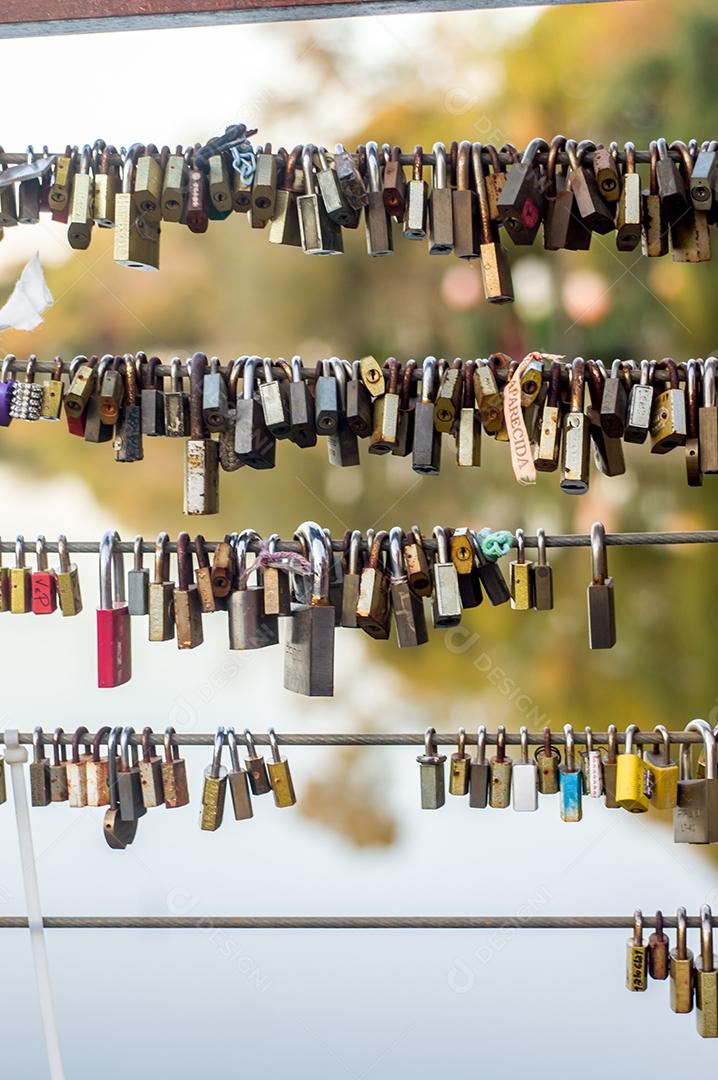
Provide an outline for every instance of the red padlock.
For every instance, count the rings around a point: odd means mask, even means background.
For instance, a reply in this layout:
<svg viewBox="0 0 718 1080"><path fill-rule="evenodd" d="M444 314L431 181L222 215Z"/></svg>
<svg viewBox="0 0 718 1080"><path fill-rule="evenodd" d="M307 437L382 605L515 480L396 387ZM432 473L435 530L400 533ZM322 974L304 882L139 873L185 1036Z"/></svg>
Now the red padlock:
<svg viewBox="0 0 718 1080"><path fill-rule="evenodd" d="M98 686L102 688L115 687L127 683L131 677L131 640L129 608L125 600L124 569L122 553L119 547L120 538L117 532L107 531L103 537L100 550L100 606L97 611L97 640Z"/></svg>
<svg viewBox="0 0 718 1080"><path fill-rule="evenodd" d="M54 570L48 568L47 554L45 536L39 535L36 542L37 570L32 573L31 583L32 597L32 612L37 615L51 614L57 610L57 580Z"/></svg>

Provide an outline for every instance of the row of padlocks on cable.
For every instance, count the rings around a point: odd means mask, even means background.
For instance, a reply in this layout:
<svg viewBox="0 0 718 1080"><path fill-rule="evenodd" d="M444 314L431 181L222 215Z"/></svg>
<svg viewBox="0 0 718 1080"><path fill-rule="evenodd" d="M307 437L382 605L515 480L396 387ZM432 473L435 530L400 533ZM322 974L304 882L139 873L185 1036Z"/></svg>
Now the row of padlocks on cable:
<svg viewBox="0 0 718 1080"><path fill-rule="evenodd" d="M360 629L376 641L394 638L399 649L428 643L430 622L437 631L459 627L464 611L480 606L485 595L493 607L507 603L516 611L550 611L554 605L553 569L548 560L544 529L537 530L538 561L527 559L523 530L514 533L434 526L430 547L418 527L347 532L337 551L330 533L313 521L298 526L288 551L275 533L266 542L250 528L216 541L211 562L205 537L180 533L176 542L176 578L171 570L170 535L161 532L155 544L153 570L144 565L144 538L135 538L132 568L126 573L119 534L108 530L100 543L100 601L96 616L99 687L112 688L128 682L132 674L131 618L147 617L149 642L175 641L179 650L191 650L204 644L203 617L226 613L230 650L254 650L280 644L280 628L284 629L284 688L307 696L333 696L335 628ZM78 565L71 562L67 538L61 535L57 544L59 567L49 567L46 537L36 538L36 568L27 564L24 536L15 540L15 565L4 566L0 555L0 613L76 616L83 610ZM587 590L589 645L592 649L612 648L616 641L614 585L608 569L604 526L595 522L591 536L591 576ZM498 561L516 544L516 556L510 562L508 583Z"/></svg>
<svg viewBox="0 0 718 1080"><path fill-rule="evenodd" d="M247 467L262 470L276 467L277 444L285 440L303 449L325 441L329 463L342 468L360 465L359 440L367 440L369 454L410 457L413 471L426 476L440 475L444 436L453 439L457 466L480 467L482 436L509 444L513 471L521 483L535 483L538 473L558 472L560 490L568 495L588 492L592 467L605 477L625 474L624 444L650 443L651 453L662 455L682 446L688 485L700 487L704 474L718 473L718 406L716 402L716 358L653 362L614 361L608 369L601 361L576 358L569 364L543 353L531 353L519 363L500 353L474 361L425 359L419 367L413 358L402 364L392 357L383 365L370 355L352 363L336 358L320 361L306 377L299 355L288 361L244 355L224 367L199 352L185 362L172 358L167 382L158 358L139 353L125 356L77 357L69 366L57 359L44 382L35 382L36 358L28 360L23 380L14 377L16 357L6 356L0 372L0 428L16 421L59 420L64 410L68 432L90 443L112 443L118 463L142 461L145 437L176 437L185 440L185 513L213 514L219 511L219 474ZM69 384L62 377L68 366Z"/></svg>
<svg viewBox="0 0 718 1080"><path fill-rule="evenodd" d="M635 912L633 933L626 946L626 988L632 992L646 992L649 979L659 981L670 980L669 1004L673 1013L686 1014L695 1010L696 1031L702 1038L718 1038L718 957L714 954L712 913L709 905L702 905L700 912L700 948L696 954L687 946L687 921L685 908L678 908L677 915L676 947L671 950L669 938L664 931L662 912L656 912L656 928L645 944L643 940L643 917L640 909Z"/></svg>
<svg viewBox="0 0 718 1080"><path fill-rule="evenodd" d="M364 222L367 254L382 257L393 253L395 225L406 240L427 242L429 254L480 260L485 299L496 304L514 300L508 256L500 241L502 228L517 246L533 245L542 229L545 250L588 250L593 234L615 234L616 249L656 258L670 253L676 262L703 262L711 259L710 226L716 223L716 150L713 142L655 140L638 155L633 143L605 145L557 137L532 139L521 155L508 143L501 148L470 141L435 142L430 155L419 145L407 156L399 147L370 141L350 153L339 143L333 153L309 143L273 153L271 144L252 146L242 123L204 145L171 148L138 143L120 151L101 140L57 154L36 154L29 146L26 162L0 172L0 227L39 223L42 211L68 226L68 243L77 250L89 247L94 226L114 229L114 259L122 265L144 270L159 269L161 222L184 224L194 233L206 232L210 220L226 219L234 212L247 214L252 228L267 230L270 242L300 248L308 255L337 255L344 252L343 229L355 230ZM643 181L637 168L638 156L648 169ZM427 184L425 169L430 162L432 185Z"/></svg>
<svg viewBox="0 0 718 1080"><path fill-rule="evenodd" d="M635 741L641 733L635 724L628 725L620 753L616 725L609 725L606 747L598 745L590 727L585 727L584 749L577 751L573 725L564 725L563 756L546 726L541 744L530 754L528 728L520 730L520 756L514 759L507 753L505 726L498 726L495 754L487 759L487 728L479 725L474 758L467 752L467 732L461 727L449 766L449 795L468 798L469 808L536 812L542 796L557 795L561 821L581 822L583 798L602 799L606 809L621 808L634 814L655 810L673 810L675 843L718 843L718 777L716 773L716 733L705 720L695 719L686 724L685 732L697 732L704 742L697 766L691 762L691 743L679 743L679 761L672 760L671 732L659 724L640 748ZM70 807L110 806L107 821L136 822L150 807L181 807L189 802L186 768L171 726L163 735L164 760L158 752L159 740L148 725L135 737L134 727L102 727L93 735L82 725L67 739L61 727L52 734L52 760L46 754L43 728L34 728L30 783L33 807L68 801ZM205 771L200 822L202 830L214 831L222 824L227 787L231 793L235 819L252 818L252 797L272 792L278 808L293 805L296 800L288 759L284 758L274 729L269 728L270 763L258 752L252 732L245 728L241 738L248 751L242 767L238 754L238 739L232 726L216 729L212 761ZM421 808L435 810L445 805L445 754L439 753L434 727L425 731L423 753L419 754ZM6 798L3 768L0 763L1 802ZM229 753L230 770L221 763L225 744Z"/></svg>

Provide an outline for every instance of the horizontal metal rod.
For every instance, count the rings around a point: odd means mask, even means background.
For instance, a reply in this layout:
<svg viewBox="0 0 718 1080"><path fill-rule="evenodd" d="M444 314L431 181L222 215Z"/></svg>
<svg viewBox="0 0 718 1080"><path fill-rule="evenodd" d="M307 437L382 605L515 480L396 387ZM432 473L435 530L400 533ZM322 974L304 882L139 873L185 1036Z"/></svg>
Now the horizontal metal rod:
<svg viewBox="0 0 718 1080"><path fill-rule="evenodd" d="M682 532L643 532L605 533L606 546L619 547L698 545L718 543L718 530L699 530ZM547 548L571 548L592 546L590 534L546 534L545 539ZM78 554L99 554L100 546L99 541L68 541L68 552ZM294 541L280 540L276 546L279 551L301 552L300 544ZM4 540L0 544L0 553L15 553L16 542ZM437 546L432 536L428 534L422 538L427 551L435 551ZM133 553L135 542L125 540L118 545L122 553ZM35 539L24 538L23 549L27 554L35 552ZM537 548L537 537L533 535L524 535L525 547L533 549ZM144 540L141 548L145 554L155 553L155 543ZM48 553L57 553L58 541L48 539L45 546ZM343 550L343 540L332 539L332 550L339 552ZM220 541L208 540L205 545L208 551L213 552ZM258 551L261 545L261 541L250 541L248 547L249 551ZM176 541L171 541L166 548L172 553L176 553ZM366 542L362 540L362 549L367 550ZM516 546L515 537L512 541L512 547Z"/></svg>
<svg viewBox="0 0 718 1080"><path fill-rule="evenodd" d="M280 745L321 747L332 746L362 747L399 746L424 746L424 732L412 733L277 733L277 740ZM181 746L212 746L216 737L214 732L206 733L174 732L172 743ZM699 732L669 731L670 741L676 744L703 744L703 738ZM457 732L436 733L434 740L440 746L457 746ZM634 743L653 745L661 741L659 736L646 731L635 736ZM135 719L136 731L130 738L130 743L141 744L143 722ZM608 738L608 732L594 731L591 736L594 744L606 745ZM535 746L543 745L543 732L528 732L528 743ZM565 735L562 729L550 732L552 744L565 745ZM258 745L269 745L268 734L252 731L253 742ZM574 740L577 745L585 745L588 737L583 728L574 730ZM63 721L53 718L44 734L46 744L51 740L53 730ZM505 732L506 745L520 745L521 739L519 733ZM163 731L157 730L150 737L151 744L158 746L163 745ZM475 745L477 741L476 725L466 736L467 745ZM31 731L18 734L20 743L31 744L33 737ZM72 740L72 728L58 737L61 744L69 744ZM241 745L248 744L239 723L236 730L237 742ZM497 732L487 732L487 745L496 745ZM618 744L625 745L625 732L618 731L616 739ZM91 732L82 738L83 744L92 743L95 734ZM5 743L5 733L0 731L0 745ZM106 738L101 742L106 745Z"/></svg>
<svg viewBox="0 0 718 1080"><path fill-rule="evenodd" d="M476 917L470 916L421 917L360 917L301 916L237 917L220 915L216 916L161 917L143 916L79 916L43 917L43 924L46 929L198 929L206 930L223 929L248 930L273 929L287 930L292 929L376 929L474 929L539 930L634 929L634 916L524 916L516 915ZM0 928L27 929L28 919L21 916L0 917ZM664 928L676 928L677 917L666 915L663 919ZM643 928L655 928L655 916L643 915ZM688 916L686 920L688 928L700 928L700 917ZM718 916L712 916L712 926L718 926Z"/></svg>
<svg viewBox="0 0 718 1080"><path fill-rule="evenodd" d="M23 164L28 161L28 151L14 152L0 151L0 163L8 165ZM635 157L636 163L649 164L651 157L650 149L642 150L636 149ZM515 160L513 155L506 151L498 151L498 158L503 165L511 165ZM422 153L422 162L424 166L433 166L436 162L436 154L427 151ZM402 152L400 156L401 165L410 166L414 163L414 152ZM538 164L546 164L548 156L546 151L538 151L533 160ZM557 154L557 164L570 165L569 157L563 150ZM682 162L681 153L677 150L669 150L669 156L676 162ZM583 155L582 163L589 163L593 160L594 152L588 149ZM487 167L493 162L487 150L482 150L482 160ZM619 149L617 159L620 164L624 164L626 157L624 151ZM49 151L49 155L60 155L65 153L65 147L61 150ZM34 158L39 160L44 154L35 151ZM518 150L518 157L522 156L524 150ZM2 34L0 23L0 39ZM354 152L353 157L358 157Z"/></svg>

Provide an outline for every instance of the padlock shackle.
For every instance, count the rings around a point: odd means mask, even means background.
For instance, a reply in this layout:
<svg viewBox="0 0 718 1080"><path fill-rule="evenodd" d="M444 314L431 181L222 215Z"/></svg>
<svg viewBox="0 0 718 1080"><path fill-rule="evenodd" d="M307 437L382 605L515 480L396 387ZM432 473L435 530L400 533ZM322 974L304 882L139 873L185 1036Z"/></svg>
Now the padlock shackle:
<svg viewBox="0 0 718 1080"><path fill-rule="evenodd" d="M399 579L406 576L406 568L403 551L405 538L405 534L402 528L398 526L393 526L389 533L389 555L391 566L391 574L393 579Z"/></svg>
<svg viewBox="0 0 718 1080"><path fill-rule="evenodd" d="M594 583L603 584L608 577L607 552L605 540L605 528L602 522L594 522L591 527L591 548L592 570L592 579Z"/></svg>
<svg viewBox="0 0 718 1080"><path fill-rule="evenodd" d="M441 142L437 142L433 144L433 150L435 157L435 161L432 172L433 189L447 189L448 181L447 158L445 144Z"/></svg>
<svg viewBox="0 0 718 1080"><path fill-rule="evenodd" d="M109 737L112 729L108 726L103 726L97 731L93 740L92 749L92 759L95 764L99 763L101 759L100 751L102 740Z"/></svg>
<svg viewBox="0 0 718 1080"><path fill-rule="evenodd" d="M326 539L323 529L316 522L306 521L299 526L294 534L294 538L305 547L305 554L311 564L314 574L313 579L311 605L328 605L330 565L326 544Z"/></svg>
<svg viewBox="0 0 718 1080"><path fill-rule="evenodd" d="M180 757L178 744L172 742L173 736L176 734L174 726L168 726L165 730L163 738L163 742L166 762L168 764L175 760L179 760Z"/></svg>
<svg viewBox="0 0 718 1080"><path fill-rule="evenodd" d="M53 765L58 766L66 761L66 751L65 744L61 741L65 730L61 727L57 727L53 734Z"/></svg>
<svg viewBox="0 0 718 1080"><path fill-rule="evenodd" d="M120 537L117 531L108 530L103 535L100 548L100 610L112 610L113 603L124 603L125 599L124 568L122 552L119 545Z"/></svg>
<svg viewBox="0 0 718 1080"><path fill-rule="evenodd" d="M117 786L117 744L122 732L122 728L118 726L112 728L108 736L108 781L110 797L110 810L117 810L119 805Z"/></svg>
<svg viewBox="0 0 718 1080"><path fill-rule="evenodd" d="M80 756L79 752L80 748L80 744L85 742L85 736L89 735L88 727L80 726L75 731L72 737L72 742L71 746L72 750L71 759L72 763L76 765L80 764Z"/></svg>
<svg viewBox="0 0 718 1080"><path fill-rule="evenodd" d="M44 744L43 730L41 726L36 726L33 730L33 759L35 763L39 763L45 759Z"/></svg>
<svg viewBox="0 0 718 1080"><path fill-rule="evenodd" d="M221 758L225 735L225 728L222 726L218 726L215 737L214 742L212 761L210 767L210 776L215 779L220 776Z"/></svg>
<svg viewBox="0 0 718 1080"><path fill-rule="evenodd" d="M701 948L702 972L712 972L714 969L713 954L713 942L712 913L709 905L705 904L700 908L701 928Z"/></svg>
<svg viewBox="0 0 718 1080"><path fill-rule="evenodd" d="M270 727L267 732L272 755L273 761L279 765L282 761L280 749L275 731L273 727Z"/></svg>
<svg viewBox="0 0 718 1080"><path fill-rule="evenodd" d="M678 907L676 915L677 933L676 946L677 958L683 960L687 960L687 915L685 907Z"/></svg>
<svg viewBox="0 0 718 1080"><path fill-rule="evenodd" d="M705 762L705 780L711 780L716 779L717 771L717 747L716 738L709 724L704 719L694 719L685 726L685 731L696 731L702 734L704 742ZM681 773L688 767L688 775L682 778L690 779L690 744L683 744L681 750Z"/></svg>
<svg viewBox="0 0 718 1080"><path fill-rule="evenodd" d="M633 945L638 946L643 946L643 917L641 909L636 909L634 913L633 932Z"/></svg>
<svg viewBox="0 0 718 1080"><path fill-rule="evenodd" d="M477 765L483 766L485 762L486 743L487 731L486 725L480 724L477 730L477 749L475 761Z"/></svg>
<svg viewBox="0 0 718 1080"><path fill-rule="evenodd" d="M130 768L130 748L131 746L132 766L137 765L139 760L139 752L136 744L130 742L130 737L136 733L134 727L128 725L122 728L122 733L120 738L121 758L122 771L127 772Z"/></svg>

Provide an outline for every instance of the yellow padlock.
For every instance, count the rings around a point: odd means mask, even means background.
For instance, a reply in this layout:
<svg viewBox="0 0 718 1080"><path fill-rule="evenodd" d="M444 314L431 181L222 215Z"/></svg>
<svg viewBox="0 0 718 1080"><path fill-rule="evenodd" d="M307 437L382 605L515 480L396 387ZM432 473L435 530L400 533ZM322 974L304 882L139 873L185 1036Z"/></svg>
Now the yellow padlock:
<svg viewBox="0 0 718 1080"><path fill-rule="evenodd" d="M672 762L670 756L670 737L665 725L656 725L653 730L660 734L663 743L661 751L647 752L644 756L645 767L651 779L651 790L650 799L651 805L660 810L672 809L676 807L678 795L678 765Z"/></svg>
<svg viewBox="0 0 718 1080"><path fill-rule="evenodd" d="M651 779L639 750L634 753L634 739L639 730L638 725L630 724L626 730L624 753L618 756L616 774L616 801L619 806L633 813L644 812L648 810L651 787Z"/></svg>

